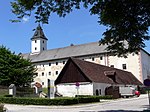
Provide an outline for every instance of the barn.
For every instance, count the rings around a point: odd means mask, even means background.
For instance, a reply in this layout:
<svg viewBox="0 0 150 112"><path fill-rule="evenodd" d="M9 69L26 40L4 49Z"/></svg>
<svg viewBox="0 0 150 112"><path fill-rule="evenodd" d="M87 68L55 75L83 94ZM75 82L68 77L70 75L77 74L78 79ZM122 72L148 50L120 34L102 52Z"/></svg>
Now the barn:
<svg viewBox="0 0 150 112"><path fill-rule="evenodd" d="M86 61L79 59L73 58L69 58L69 59L64 67L55 81L56 91L58 93L64 96L73 97L76 95L104 95L108 94L106 90L109 88L124 87L130 87L135 88L139 85L141 85L141 82L130 72L129 72L111 67L106 66ZM114 90L113 95L115 92Z"/></svg>

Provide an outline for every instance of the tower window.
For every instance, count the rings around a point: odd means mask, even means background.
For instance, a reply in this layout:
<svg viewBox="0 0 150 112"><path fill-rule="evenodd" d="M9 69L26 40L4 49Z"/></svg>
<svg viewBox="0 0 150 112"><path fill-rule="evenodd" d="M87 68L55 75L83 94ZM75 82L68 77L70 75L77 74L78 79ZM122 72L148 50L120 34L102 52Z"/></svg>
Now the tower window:
<svg viewBox="0 0 150 112"><path fill-rule="evenodd" d="M44 51L44 46L43 49Z"/></svg>
<svg viewBox="0 0 150 112"><path fill-rule="evenodd" d="M56 71L56 75L58 75L58 71Z"/></svg>
<svg viewBox="0 0 150 112"><path fill-rule="evenodd" d="M36 50L37 50L36 46L35 49Z"/></svg>
<svg viewBox="0 0 150 112"><path fill-rule="evenodd" d="M51 66L51 63L49 63L49 66Z"/></svg>
<svg viewBox="0 0 150 112"><path fill-rule="evenodd" d="M58 65L58 62L56 62L56 65Z"/></svg>
<svg viewBox="0 0 150 112"><path fill-rule="evenodd" d="M44 41L43 42L44 44Z"/></svg>
<svg viewBox="0 0 150 112"><path fill-rule="evenodd" d="M51 75L51 72L49 72L49 75Z"/></svg>
<svg viewBox="0 0 150 112"><path fill-rule="evenodd" d="M122 64L122 68L125 69L127 69L126 64Z"/></svg>
<svg viewBox="0 0 150 112"><path fill-rule="evenodd" d="M35 40L35 43L37 43L37 40Z"/></svg>

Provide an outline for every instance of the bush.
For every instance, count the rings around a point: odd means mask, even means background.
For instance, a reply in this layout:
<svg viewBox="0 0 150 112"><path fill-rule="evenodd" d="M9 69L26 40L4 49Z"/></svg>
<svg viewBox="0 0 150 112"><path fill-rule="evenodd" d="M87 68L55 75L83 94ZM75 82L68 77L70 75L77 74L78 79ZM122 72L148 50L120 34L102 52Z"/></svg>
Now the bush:
<svg viewBox="0 0 150 112"><path fill-rule="evenodd" d="M13 95L7 95L9 94L5 95L3 96L5 97L13 97Z"/></svg>
<svg viewBox="0 0 150 112"><path fill-rule="evenodd" d="M68 98L58 98L54 99L38 98L23 98L19 97L21 98L17 97L0 97L0 101L1 103L16 104L32 105L69 105L81 103L85 103L98 102L101 100L99 99L112 99L112 97L110 96L103 97L101 96L90 96L86 97L82 97Z"/></svg>

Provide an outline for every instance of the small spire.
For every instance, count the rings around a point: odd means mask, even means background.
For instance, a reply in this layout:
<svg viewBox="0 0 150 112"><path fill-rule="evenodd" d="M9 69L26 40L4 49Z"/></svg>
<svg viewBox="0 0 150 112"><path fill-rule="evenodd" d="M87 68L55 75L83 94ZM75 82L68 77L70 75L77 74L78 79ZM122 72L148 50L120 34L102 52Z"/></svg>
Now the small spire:
<svg viewBox="0 0 150 112"><path fill-rule="evenodd" d="M42 28L40 24L41 23L39 23L33 36L31 39L31 40L35 39L40 38L47 40L48 40L45 36Z"/></svg>

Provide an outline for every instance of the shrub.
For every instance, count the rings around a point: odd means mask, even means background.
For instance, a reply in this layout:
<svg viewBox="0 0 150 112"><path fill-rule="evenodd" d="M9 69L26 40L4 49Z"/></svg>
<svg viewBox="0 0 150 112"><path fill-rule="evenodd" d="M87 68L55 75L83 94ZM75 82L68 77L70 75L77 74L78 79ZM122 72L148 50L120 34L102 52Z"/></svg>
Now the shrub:
<svg viewBox="0 0 150 112"><path fill-rule="evenodd" d="M6 94L8 95L4 95L4 97L13 97L13 95L12 95Z"/></svg>
<svg viewBox="0 0 150 112"><path fill-rule="evenodd" d="M69 105L81 103L88 103L95 102L99 102L102 97L103 96L90 96L86 97L82 97L68 98L57 98L53 99L39 98L29 98L13 97L0 97L0 101L1 103L16 104L32 105ZM107 96L105 97L102 98L112 99L112 97L110 96Z"/></svg>

